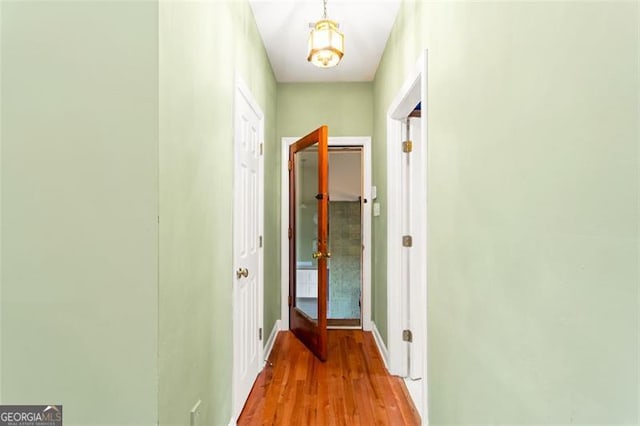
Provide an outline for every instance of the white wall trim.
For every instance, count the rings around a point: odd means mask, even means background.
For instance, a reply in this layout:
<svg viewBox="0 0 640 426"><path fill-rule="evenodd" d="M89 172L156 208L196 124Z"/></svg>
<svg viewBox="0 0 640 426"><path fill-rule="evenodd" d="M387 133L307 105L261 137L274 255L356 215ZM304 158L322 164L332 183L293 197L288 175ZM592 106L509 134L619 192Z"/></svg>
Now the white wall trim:
<svg viewBox="0 0 640 426"><path fill-rule="evenodd" d="M427 112L427 49L420 56L415 66L409 73L405 81L388 110L387 117L387 240L387 310L388 331L387 340L390 373L402 376L415 375L413 370L418 371L423 380L422 401L415 401L423 415L423 424L428 424L428 410L427 399L428 383L427 360L427 260L427 164L428 143ZM410 232L413 238L413 246L408 253L411 268L405 272L402 262L402 237L403 233L400 209L402 205L401 147L402 125L399 120L405 119L418 102L422 102L419 143L415 143L411 159L411 182L419 182L411 190ZM414 337L411 345L402 341L402 331L405 327L411 329ZM400 285L389 285L399 281L403 274L407 275L410 288ZM421 363L410 370L408 364L409 354L413 363Z"/></svg>
<svg viewBox="0 0 640 426"><path fill-rule="evenodd" d="M269 357L272 350L278 333L281 329L281 321L279 318L275 323L265 344L264 349L263 355L263 359L265 363Z"/></svg>
<svg viewBox="0 0 640 426"><path fill-rule="evenodd" d="M411 399L419 413L424 420L424 415L422 401L424 400L423 393L423 380L413 380L407 377L402 379L408 392ZM423 419L422 424L427 424Z"/></svg>
<svg viewBox="0 0 640 426"><path fill-rule="evenodd" d="M232 417L229 422L228 425L229 426L236 426L237 424L237 419L234 417Z"/></svg>
<svg viewBox="0 0 640 426"><path fill-rule="evenodd" d="M388 117L387 124L387 201L386 210L387 232L387 341L389 354L388 367L391 374L398 375L406 375L403 363L407 356L407 348L401 337L404 325L402 319L402 307L403 293L399 285L391 285L397 283L402 275L401 264L401 243L402 239L401 216L396 210L401 203L401 175L399 166L401 159L401 150L398 140L402 131L400 122Z"/></svg>
<svg viewBox="0 0 640 426"><path fill-rule="evenodd" d="M372 328L371 330L377 347L383 361L386 369L388 370L388 352L381 335L377 327L374 322L371 322Z"/></svg>
<svg viewBox="0 0 640 426"><path fill-rule="evenodd" d="M367 201L363 206L363 243L365 247L363 252L362 299L362 329L369 332L372 326L371 315L371 280L372 220L371 216L372 202L371 198L372 166L371 137L367 136L359 137L329 137L329 147L336 146L362 146L364 159L363 178L363 196ZM288 202L289 204L288 168L289 146L300 138L298 137L282 137L281 184L281 322L281 327L285 330L289 329L289 312L288 305L289 283L289 250L288 235L289 213Z"/></svg>

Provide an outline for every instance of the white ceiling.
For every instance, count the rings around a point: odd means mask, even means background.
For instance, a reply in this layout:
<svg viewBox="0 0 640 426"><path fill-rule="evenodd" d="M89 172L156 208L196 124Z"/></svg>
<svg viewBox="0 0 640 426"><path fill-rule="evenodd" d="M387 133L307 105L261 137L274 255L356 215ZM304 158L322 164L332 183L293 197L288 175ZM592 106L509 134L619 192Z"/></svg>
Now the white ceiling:
<svg viewBox="0 0 640 426"><path fill-rule="evenodd" d="M342 62L333 68L325 69L318 68L306 61L309 24L323 18L323 0L249 0L265 47L278 82L324 82L369 81L373 79L399 8L400 0L327 0L327 17L338 22L345 37L345 52Z"/></svg>

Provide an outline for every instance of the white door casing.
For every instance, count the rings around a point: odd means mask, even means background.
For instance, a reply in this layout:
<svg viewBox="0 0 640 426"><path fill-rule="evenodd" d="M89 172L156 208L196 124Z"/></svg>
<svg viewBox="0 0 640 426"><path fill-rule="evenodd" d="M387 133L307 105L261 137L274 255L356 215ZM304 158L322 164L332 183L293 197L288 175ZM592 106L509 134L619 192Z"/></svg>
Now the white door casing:
<svg viewBox="0 0 640 426"><path fill-rule="evenodd" d="M233 360L233 415L236 419L241 411L256 378L262 367L263 350L261 334L263 319L263 253L261 237L263 230L263 160L264 116L247 87L240 78L236 77L234 121L234 189L233 233L233 326L234 345Z"/></svg>
<svg viewBox="0 0 640 426"><path fill-rule="evenodd" d="M423 186L418 178L419 172L415 159L416 153L422 146L421 129L421 118L412 117L401 121L401 132L403 141L408 140L412 142L413 152L401 155L400 165L400 203L396 211L396 216L400 218L400 227L402 235L412 237L411 246L405 248L404 243L400 251L401 264L400 271L401 275L400 286L402 310L401 314L403 329L412 330L412 343L403 342L401 348L408 352L402 352L402 359L408 361L401 363L399 375L415 380L422 378L423 370L422 356L423 357L420 314L426 308L421 289L425 287L420 280L420 275L416 274L414 270L424 263L424 256L422 252L416 249L422 241L413 241L413 237L419 238L420 222L425 221L417 214L420 209L416 205L419 199L419 193Z"/></svg>
<svg viewBox="0 0 640 426"><path fill-rule="evenodd" d="M387 232L387 329L388 368L391 374L407 377L407 380L420 379L419 385L409 387L410 393L423 419L423 424L428 424L427 392L428 388L427 355L427 264L427 221L427 155L428 151L427 112L427 51L425 50L410 73L388 109L387 118L387 204L386 208ZM420 101L422 106L420 120L411 120L409 134L414 144L411 154L403 153L402 144L407 132L407 117ZM402 341L405 328L411 330L413 341L409 343ZM403 247L403 235L412 235L412 247ZM390 285L398 282L400 277L400 285Z"/></svg>

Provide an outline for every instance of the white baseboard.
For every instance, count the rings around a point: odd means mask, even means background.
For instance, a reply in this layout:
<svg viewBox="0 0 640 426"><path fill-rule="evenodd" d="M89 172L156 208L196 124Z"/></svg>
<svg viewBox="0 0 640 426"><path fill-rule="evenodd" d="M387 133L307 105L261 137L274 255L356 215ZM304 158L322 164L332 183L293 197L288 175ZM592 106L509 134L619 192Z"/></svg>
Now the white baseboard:
<svg viewBox="0 0 640 426"><path fill-rule="evenodd" d="M362 327L363 331L372 331L372 327L373 323L371 320L368 320L363 318L363 322Z"/></svg>
<svg viewBox="0 0 640 426"><path fill-rule="evenodd" d="M386 369L388 370L388 352L383 340L377 327L374 321L371 322L373 336L384 363Z"/></svg>
<svg viewBox="0 0 640 426"><path fill-rule="evenodd" d="M281 325L281 321L279 318L274 324L274 325L267 340L266 340L263 352L263 367L266 362L273 348L275 341L277 335L280 330ZM232 417L229 422L228 426L236 426L238 418ZM240 413L237 415L240 416ZM262 366L261 369L262 372Z"/></svg>
<svg viewBox="0 0 640 426"><path fill-rule="evenodd" d="M413 380L407 377L406 377L403 379L406 387L414 405L418 411L422 419L424 419L423 400L423 379Z"/></svg>
<svg viewBox="0 0 640 426"><path fill-rule="evenodd" d="M263 357L265 362L269 357L274 345L276 337L281 328L281 321L279 318L275 323L266 342L263 354L265 355Z"/></svg>

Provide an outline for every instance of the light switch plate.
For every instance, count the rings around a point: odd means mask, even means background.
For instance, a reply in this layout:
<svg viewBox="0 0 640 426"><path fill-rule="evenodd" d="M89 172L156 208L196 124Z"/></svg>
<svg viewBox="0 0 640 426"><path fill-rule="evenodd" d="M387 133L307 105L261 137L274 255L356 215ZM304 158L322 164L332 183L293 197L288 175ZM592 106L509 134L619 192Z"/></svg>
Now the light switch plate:
<svg viewBox="0 0 640 426"><path fill-rule="evenodd" d="M376 202L374 203L373 204L373 216L380 216L380 203Z"/></svg>
<svg viewBox="0 0 640 426"><path fill-rule="evenodd" d="M371 189L371 199L374 200L377 198L377 186L372 186Z"/></svg>

